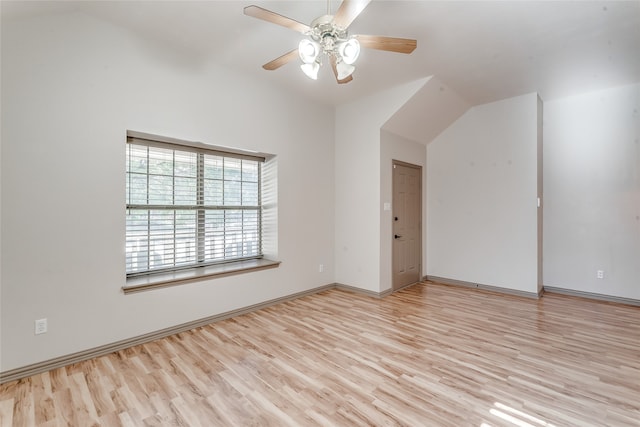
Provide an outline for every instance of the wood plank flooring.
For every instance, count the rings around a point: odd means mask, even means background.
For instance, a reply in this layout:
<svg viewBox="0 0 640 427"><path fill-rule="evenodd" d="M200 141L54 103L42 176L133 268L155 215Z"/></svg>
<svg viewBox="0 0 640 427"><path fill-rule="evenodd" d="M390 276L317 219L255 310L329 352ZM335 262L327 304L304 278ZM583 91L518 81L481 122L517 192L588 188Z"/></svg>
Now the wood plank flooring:
<svg viewBox="0 0 640 427"><path fill-rule="evenodd" d="M7 426L469 426L481 427L640 426L640 308L553 294L538 300L423 282L381 299L337 290L326 291L139 346L0 386L0 425Z"/></svg>

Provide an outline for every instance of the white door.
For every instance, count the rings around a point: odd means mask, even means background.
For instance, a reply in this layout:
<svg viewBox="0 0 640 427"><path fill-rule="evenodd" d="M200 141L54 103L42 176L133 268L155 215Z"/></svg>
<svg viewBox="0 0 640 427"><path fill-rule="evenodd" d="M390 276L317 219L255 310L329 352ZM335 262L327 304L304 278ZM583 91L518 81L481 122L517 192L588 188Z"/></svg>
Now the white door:
<svg viewBox="0 0 640 427"><path fill-rule="evenodd" d="M393 165L393 255L393 290L420 281L421 269L421 221L422 215L421 192L422 170L420 166L412 165L394 160Z"/></svg>

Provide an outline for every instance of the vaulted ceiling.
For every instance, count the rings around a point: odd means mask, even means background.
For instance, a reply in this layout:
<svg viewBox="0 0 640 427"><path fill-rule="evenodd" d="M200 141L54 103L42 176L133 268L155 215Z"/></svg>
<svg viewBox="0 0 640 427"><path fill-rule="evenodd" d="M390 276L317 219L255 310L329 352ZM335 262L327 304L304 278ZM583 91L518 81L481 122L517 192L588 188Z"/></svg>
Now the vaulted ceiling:
<svg viewBox="0 0 640 427"><path fill-rule="evenodd" d="M543 100L640 81L640 1L471 1L373 1L349 28L351 34L374 34L418 39L418 48L410 55L366 49L361 53L353 81L345 85L337 85L328 66L323 66L317 81L309 80L301 71L296 60L275 71L264 71L261 65L296 47L302 35L291 30L243 15L243 7L254 4L305 23L327 12L327 1L291 1L235 0L228 1L12 2L2 1L2 19L17 19L34 14L80 11L131 30L150 42L178 52L186 59L200 63L214 63L234 69L252 79L257 79L328 105L337 105L385 88L433 75L468 104L474 105L531 92L538 92ZM334 12L341 2L330 0L329 6Z"/></svg>

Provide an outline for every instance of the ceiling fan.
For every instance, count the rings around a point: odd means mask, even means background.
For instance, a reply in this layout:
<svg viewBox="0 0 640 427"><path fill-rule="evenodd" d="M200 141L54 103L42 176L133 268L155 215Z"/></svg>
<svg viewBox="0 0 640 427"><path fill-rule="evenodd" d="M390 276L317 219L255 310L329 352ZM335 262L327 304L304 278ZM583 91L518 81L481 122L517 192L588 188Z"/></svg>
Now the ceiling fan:
<svg viewBox="0 0 640 427"><path fill-rule="evenodd" d="M322 64L321 59L323 55L327 57L332 67L333 72L339 85L353 81L352 73L356 70L354 64L359 55L361 47L400 53L409 54L417 47L417 41L412 39L366 35L348 35L348 27L372 0L343 0L334 16L330 14L330 0L327 0L327 14L317 18L307 25L263 8L253 5L244 8L244 14L260 19L300 32L306 36L300 42L298 47L263 65L265 70L274 70L299 57L302 61L301 69L309 78L317 79L319 69Z"/></svg>

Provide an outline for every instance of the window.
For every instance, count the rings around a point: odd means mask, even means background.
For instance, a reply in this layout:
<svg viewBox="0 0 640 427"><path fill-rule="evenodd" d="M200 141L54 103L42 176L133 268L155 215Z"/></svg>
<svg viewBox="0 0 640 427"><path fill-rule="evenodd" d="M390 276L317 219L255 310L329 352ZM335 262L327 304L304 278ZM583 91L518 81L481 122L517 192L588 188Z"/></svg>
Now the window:
<svg viewBox="0 0 640 427"><path fill-rule="evenodd" d="M203 144L181 145L181 141L164 142L135 137L128 133L126 154L126 271L128 276L181 269L262 257L262 220L261 189L262 157L210 149Z"/></svg>

